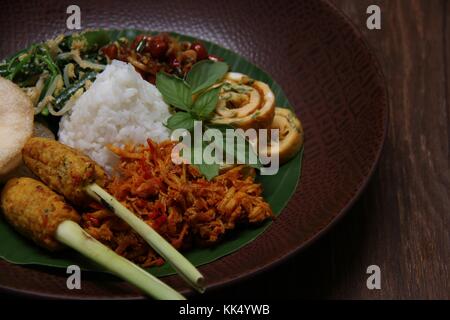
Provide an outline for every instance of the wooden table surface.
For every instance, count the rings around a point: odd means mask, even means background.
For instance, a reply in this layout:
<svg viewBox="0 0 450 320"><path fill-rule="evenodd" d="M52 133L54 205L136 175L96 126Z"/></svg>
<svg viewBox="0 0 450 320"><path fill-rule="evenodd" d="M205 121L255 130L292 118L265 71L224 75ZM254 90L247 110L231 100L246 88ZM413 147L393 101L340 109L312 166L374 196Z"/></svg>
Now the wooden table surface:
<svg viewBox="0 0 450 320"><path fill-rule="evenodd" d="M362 32L380 60L388 84L390 105L390 120L388 136L379 166L366 190L354 207L328 234L304 251L280 266L240 283L209 293L210 298L270 298L287 299L291 298L336 299L450 299L450 275L449 270L450 254L450 175L449 171L450 119L450 0L333 0L332 2L346 14ZM366 26L366 8L373 3L381 8L382 23L381 30L368 30ZM368 290L366 284L367 277L366 270L369 265L378 265L381 270L381 290Z"/></svg>

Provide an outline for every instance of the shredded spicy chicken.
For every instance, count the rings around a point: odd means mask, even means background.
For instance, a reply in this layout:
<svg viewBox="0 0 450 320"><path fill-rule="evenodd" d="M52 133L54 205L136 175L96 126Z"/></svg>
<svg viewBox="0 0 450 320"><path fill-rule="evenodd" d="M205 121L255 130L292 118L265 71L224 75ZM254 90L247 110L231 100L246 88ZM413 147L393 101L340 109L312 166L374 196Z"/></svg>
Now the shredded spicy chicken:
<svg viewBox="0 0 450 320"><path fill-rule="evenodd" d="M225 233L240 224L261 222L273 216L270 206L262 197L262 189L260 184L254 182L254 170L244 166L236 166L209 181L202 176L196 167L185 164L177 165L172 162L171 152L176 143L169 141L157 144L148 139L148 146L127 146L123 148L111 147L109 148L121 158L117 176L113 178L107 187L108 191L132 211L162 235L177 249L186 249L196 243L210 245L219 241ZM82 225L89 234L110 247L119 254L145 267L164 264L163 260L149 247L145 241L117 217L97 204L92 204L92 211L83 214Z"/></svg>

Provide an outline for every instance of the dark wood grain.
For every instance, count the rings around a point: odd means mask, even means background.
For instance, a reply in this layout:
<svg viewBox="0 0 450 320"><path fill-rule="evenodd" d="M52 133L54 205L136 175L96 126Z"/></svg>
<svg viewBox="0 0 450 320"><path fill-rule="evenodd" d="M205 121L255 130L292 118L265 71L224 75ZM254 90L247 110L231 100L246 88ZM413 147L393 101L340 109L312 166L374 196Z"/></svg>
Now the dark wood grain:
<svg viewBox="0 0 450 320"><path fill-rule="evenodd" d="M450 254L450 176L449 172L450 114L449 92L450 56L450 5L449 1L391 0L387 1L365 0L334 0L333 3L347 14L357 28L361 30L379 59L388 82L390 106L390 124L384 152L377 171L365 192L351 211L328 235L284 265L248 281L216 293L215 297L229 296L252 297L259 292L258 297L292 298L409 299L450 299L450 276L449 272ZM366 27L366 8L373 3L379 5L382 12L382 29L370 31ZM372 264L380 265L382 277L382 289L370 291L366 287L366 267Z"/></svg>

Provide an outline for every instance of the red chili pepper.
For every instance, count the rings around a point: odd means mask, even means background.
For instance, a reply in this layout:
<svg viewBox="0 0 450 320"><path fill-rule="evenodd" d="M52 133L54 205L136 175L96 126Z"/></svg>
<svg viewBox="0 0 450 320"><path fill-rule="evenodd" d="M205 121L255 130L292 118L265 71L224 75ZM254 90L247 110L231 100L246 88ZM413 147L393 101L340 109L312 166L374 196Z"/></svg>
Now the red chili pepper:
<svg viewBox="0 0 450 320"><path fill-rule="evenodd" d="M102 53L108 57L108 58L112 60L117 58L118 54L118 50L115 44L111 44L111 45L104 47L100 50L101 52Z"/></svg>
<svg viewBox="0 0 450 320"><path fill-rule="evenodd" d="M157 156L157 150L154 143L153 143L151 139L147 139L147 145L148 143L151 159L154 162L156 162Z"/></svg>
<svg viewBox="0 0 450 320"><path fill-rule="evenodd" d="M149 179L153 177L152 172L149 168L145 158L143 158L140 160L141 164L141 169L142 169L144 173L143 177L145 178L143 179Z"/></svg>
<svg viewBox="0 0 450 320"><path fill-rule="evenodd" d="M147 206L148 202L143 199L140 199L138 198L135 203L136 203L136 204L139 208L143 208Z"/></svg>
<svg viewBox="0 0 450 320"><path fill-rule="evenodd" d="M160 213L164 213L166 209L165 204L161 203L163 202L158 201L154 204L154 208L159 210ZM161 179L159 178L155 178L158 179L157 183L159 184L161 183Z"/></svg>
<svg viewBox="0 0 450 320"><path fill-rule="evenodd" d="M149 146L149 151L152 151L154 147L152 140L148 138L147 140L148 148Z"/></svg>
<svg viewBox="0 0 450 320"><path fill-rule="evenodd" d="M156 219L153 224L156 229L159 229L167 220L166 216L164 215L162 215Z"/></svg>
<svg viewBox="0 0 450 320"><path fill-rule="evenodd" d="M156 211L155 211L151 213L150 212L149 217L150 219L155 220L160 216L160 212Z"/></svg>
<svg viewBox="0 0 450 320"><path fill-rule="evenodd" d="M166 215L161 215L158 219L161 224L164 224L167 220L167 219Z"/></svg>

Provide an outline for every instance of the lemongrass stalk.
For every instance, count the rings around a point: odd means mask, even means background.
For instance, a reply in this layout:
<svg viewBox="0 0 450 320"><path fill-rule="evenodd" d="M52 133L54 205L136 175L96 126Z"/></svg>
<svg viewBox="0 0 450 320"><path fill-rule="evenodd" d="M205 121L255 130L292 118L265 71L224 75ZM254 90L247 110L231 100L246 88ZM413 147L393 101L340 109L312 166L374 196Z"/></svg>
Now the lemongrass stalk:
<svg viewBox="0 0 450 320"><path fill-rule="evenodd" d="M91 184L86 187L87 193L92 197L105 205L118 216L128 223L132 229L136 231L144 240L176 270L184 280L202 294L204 291L204 276L179 252L152 228L129 210L102 188L96 184Z"/></svg>
<svg viewBox="0 0 450 320"><path fill-rule="evenodd" d="M179 293L158 279L128 260L122 257L95 239L83 230L77 223L68 220L61 223L56 230L55 238L62 243L74 249L125 280L139 288L147 294L156 299L169 300L185 300L185 298Z"/></svg>

